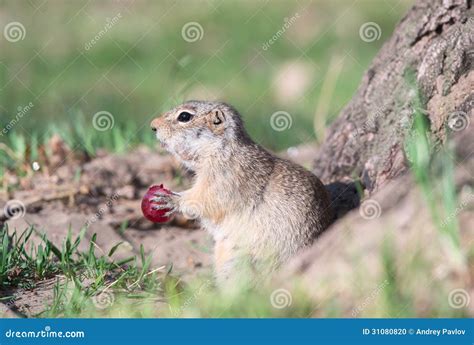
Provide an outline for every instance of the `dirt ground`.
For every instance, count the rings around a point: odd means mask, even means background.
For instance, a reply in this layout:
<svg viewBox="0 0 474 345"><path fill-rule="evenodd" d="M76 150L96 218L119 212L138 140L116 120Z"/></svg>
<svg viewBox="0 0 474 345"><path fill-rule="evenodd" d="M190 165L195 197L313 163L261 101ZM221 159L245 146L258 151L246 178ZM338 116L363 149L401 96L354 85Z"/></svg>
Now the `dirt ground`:
<svg viewBox="0 0 474 345"><path fill-rule="evenodd" d="M191 182L192 175L182 170L175 160L166 154L142 146L125 155L100 153L97 158L90 160L72 152L57 138L53 138L50 144L56 156L46 162L40 162L40 169L19 180L14 176L10 176L10 183L20 183L21 188L10 193L0 194L0 209L3 209L8 200L18 200L25 208L25 212L22 216L8 219L3 214L3 220L11 230L15 229L21 232L32 225L56 245L61 246L69 230L76 236L85 225L87 229L84 241L79 245L79 250L87 250L91 238L95 232L99 253L107 254L111 248L119 242L124 242L115 253L114 258L118 260L139 255L142 244L147 255L153 255L152 268L163 266L172 267L172 272L186 282L198 276L212 274L212 241L209 235L193 221L177 215L169 224L154 224L143 217L140 206L142 197L150 185L163 183L167 188L176 191L186 189ZM52 280L41 282L34 291L22 291L16 294L15 309L26 315L34 315L41 311L47 300L52 298ZM308 165L314 153L314 145L309 145L289 150L283 154L299 163ZM41 241L38 235L31 238L31 244Z"/></svg>
<svg viewBox="0 0 474 345"><path fill-rule="evenodd" d="M160 151L141 146L126 155L99 153L95 159L78 156L66 150L53 150L58 156L46 162L39 162L40 168L19 180L14 176L9 176L11 184L18 184L22 187L8 194L0 194L0 211L8 200L19 200L25 207L25 213L15 219L8 219L0 213L0 222L6 222L11 229L23 230L33 225L56 245L61 245L69 230L76 234L87 225L87 233L78 250L87 250L92 234L97 233L96 242L100 251L105 255L119 242L123 242L113 257L118 259L139 255L142 244L146 254L152 254L152 269L165 266L185 282L199 276L205 277L212 274L212 239L193 221L178 216L167 224L153 224L143 217L140 206L141 199L150 185L163 183L170 190L181 191L190 185L192 176L183 170L175 160ZM437 287L446 291L440 293L444 304L448 301L449 292L461 288L474 300L474 273L471 256L468 263L452 262L446 259L450 255L426 205L426 200L409 173L396 179L368 199L376 204L376 214L364 214L364 204L341 217L321 236L315 244L290 261L281 271L275 282L279 286L294 290L294 283L315 301L340 301L345 307L344 315L356 317L361 309L373 316L395 317L409 305L388 314L371 309L378 305L366 291L378 291L386 288L372 285L384 274L383 253L388 242L394 254L395 275L400 279L400 288L414 292L414 307L417 315L429 315L438 302L427 300L425 290ZM459 220L461 252L468 251L474 239L472 197L473 145L471 128L456 139L458 162L455 169L455 186L460 194L462 208L456 209ZM6 292L16 296L13 308L1 308L2 316L33 316L39 313L52 298L52 287L56 278L39 283L35 289ZM309 144L288 150L281 155L309 168L317 147ZM411 266L421 257L428 264L419 271ZM315 309L313 316L325 316L326 310ZM355 302L368 299L371 303L363 308ZM474 304L470 304L468 312L474 316ZM30 243L36 243L41 240L36 235Z"/></svg>

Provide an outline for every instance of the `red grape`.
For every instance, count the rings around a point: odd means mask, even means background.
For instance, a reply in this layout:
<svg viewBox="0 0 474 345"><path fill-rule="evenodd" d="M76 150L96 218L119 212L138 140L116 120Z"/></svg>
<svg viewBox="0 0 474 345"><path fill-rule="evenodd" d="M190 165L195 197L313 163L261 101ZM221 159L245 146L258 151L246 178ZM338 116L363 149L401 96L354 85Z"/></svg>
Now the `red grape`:
<svg viewBox="0 0 474 345"><path fill-rule="evenodd" d="M170 221L171 217L164 216L166 212L170 212L170 209L166 209L158 210L152 208L155 205L163 204L165 202L154 202L150 200L156 197L155 193L160 192L170 195L172 194L170 190L166 189L162 184L158 185L154 185L149 188L144 196L142 200L141 207L144 216L149 220L155 223L164 223Z"/></svg>

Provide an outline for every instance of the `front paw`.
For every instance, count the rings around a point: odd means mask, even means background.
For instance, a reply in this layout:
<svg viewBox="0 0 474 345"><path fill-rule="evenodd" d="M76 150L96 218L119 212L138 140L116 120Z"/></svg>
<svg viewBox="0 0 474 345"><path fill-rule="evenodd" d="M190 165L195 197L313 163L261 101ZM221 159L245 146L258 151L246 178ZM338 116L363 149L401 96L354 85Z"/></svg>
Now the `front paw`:
<svg viewBox="0 0 474 345"><path fill-rule="evenodd" d="M165 217L169 217L176 212L179 211L179 206L180 194L175 192L168 193L164 191L158 191L153 194L155 196L149 200L152 204L151 208L154 210L162 210L160 211L166 210L163 216Z"/></svg>

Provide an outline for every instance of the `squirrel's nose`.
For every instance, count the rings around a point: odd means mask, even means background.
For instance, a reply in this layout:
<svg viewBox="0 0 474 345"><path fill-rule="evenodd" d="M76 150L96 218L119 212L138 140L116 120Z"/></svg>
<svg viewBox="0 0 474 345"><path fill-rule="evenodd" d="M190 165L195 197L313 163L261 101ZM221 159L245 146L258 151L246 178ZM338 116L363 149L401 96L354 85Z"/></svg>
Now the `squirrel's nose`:
<svg viewBox="0 0 474 345"><path fill-rule="evenodd" d="M156 132L158 127L159 127L160 121L161 121L160 118L155 118L151 123L151 129L155 132Z"/></svg>

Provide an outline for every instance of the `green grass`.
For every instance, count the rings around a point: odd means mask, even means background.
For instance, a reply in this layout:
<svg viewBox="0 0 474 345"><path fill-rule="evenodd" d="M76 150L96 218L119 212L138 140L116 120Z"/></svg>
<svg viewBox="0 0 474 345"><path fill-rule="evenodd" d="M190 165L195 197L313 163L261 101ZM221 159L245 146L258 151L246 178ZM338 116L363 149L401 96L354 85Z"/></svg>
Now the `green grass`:
<svg viewBox="0 0 474 345"><path fill-rule="evenodd" d="M411 75L407 80L409 85L417 96L414 99L412 107L414 111L412 127L407 136L405 144L405 150L409 158L410 168L417 183L423 194L426 204L430 211L432 219L441 235L446 238L448 244L457 258L461 258L460 248L459 229L456 217L448 221L449 216L454 214L458 206L457 193L454 178L455 156L449 144L442 146L435 142L431 134L429 120L426 114L423 110L426 106Z"/></svg>
<svg viewBox="0 0 474 345"><path fill-rule="evenodd" d="M309 298L296 282L291 290L291 303L281 308L274 308L271 295L277 290L275 286L263 285L255 289L238 290L232 293L218 290L215 286L212 278L204 276L184 284L168 270L150 267L150 258L145 255L142 247L140 256L117 262L113 261L113 255L120 242L106 255L96 255L95 235L91 239L89 250L81 252L76 249L84 238L84 230L75 239L68 235L60 248L53 245L44 235L40 235L41 241L32 246L31 237L38 233L32 227L20 234L5 227L0 232L2 243L0 250L0 290L2 302L11 306L22 289L27 290L38 288L43 280L56 277L50 301L45 302L44 309L37 317L308 317L330 317L353 316L346 308L355 304L361 307L356 317L467 317L466 311L462 309L457 310L450 307L447 298L449 287L441 280L431 277L432 263L420 252L414 254L412 259L400 266L400 253L394 250L393 236L387 235L381 253L382 270L380 275L369 280L364 276L365 289L357 293L355 299L328 298L319 301ZM419 281L432 281L429 289L420 292ZM429 299L430 304L420 311L417 304L420 299ZM474 259L472 252L469 261Z"/></svg>
<svg viewBox="0 0 474 345"><path fill-rule="evenodd" d="M156 317L156 316L179 317L192 315L229 317L238 315L259 317L268 316L308 316L311 309L311 304L308 299L301 297L296 299L292 309L280 311L272 307L266 289L231 296L223 295L217 291L211 278L196 280L184 288L182 283L162 267L151 269L151 258L146 256L142 246L139 257L115 262L112 257L120 243L113 247L108 254L97 256L94 234L91 239L88 251L81 252L76 249L84 239L85 228L73 239L70 232L60 249L50 242L45 235L40 235L41 242L32 246L31 239L38 232L32 227L19 234L4 226L0 233L2 244L0 248L0 292L3 296L0 301L10 306L14 304L18 292L38 288L45 279L59 277L54 285L51 301L44 304L45 309L36 317L94 317L101 316ZM265 296L267 303L260 303ZM156 302L162 302L157 309Z"/></svg>
<svg viewBox="0 0 474 345"><path fill-rule="evenodd" d="M85 228L74 239L69 232L61 247L57 247L42 234L32 227L20 233L11 230L5 225L0 231L1 244L0 251L0 291L7 292L13 292L20 288L29 290L37 287L44 280L60 276L65 279L58 280L54 289L54 298L51 304L47 306L43 316L69 316L78 315L92 302L94 297L109 289L115 291L119 291L124 298L133 299L144 299L159 298L163 293L165 285L173 284L177 291L180 285L165 271L150 268L151 258L146 256L142 246L139 258L133 257L116 262L113 258L114 253L121 244L114 245L107 255L97 255L96 235L94 234L89 243L89 249L84 252L78 251L78 245L84 240ZM8 295L1 298L5 303L14 302L14 295ZM40 243L34 244L30 241L34 235L38 236ZM84 285L85 280L88 284Z"/></svg>
<svg viewBox="0 0 474 345"><path fill-rule="evenodd" d="M293 145L321 139L323 127L331 122L352 96L370 62L409 6L411 1L394 2L370 0L350 1L277 1L265 2L241 1L177 2L138 1L133 8L126 9L126 2L115 1L93 2L70 1L66 2L47 1L43 7L32 1L2 0L0 6L3 21L20 21L26 28L25 40L15 43L0 40L0 130L14 119L18 110L31 102L34 106L5 134L0 136L0 180L6 169L20 177L31 174L31 163L37 160L53 134L59 134L71 149L94 156L101 147L113 152L126 152L138 144L155 145L148 124L154 116L185 99L199 97L218 98L233 104L242 112L250 134L259 142L273 150L281 150ZM152 267L142 248L140 256L115 263L113 252L98 255L94 235L86 252L78 251L79 242L84 241L84 230L74 239L70 234L59 248L32 227L21 233L5 227L0 232L0 289L4 303L14 302L14 291L33 289L44 280L58 277L51 302L46 305L41 317L81 316L178 317L260 317L351 316L345 308L352 303L358 305L367 298L367 289L362 290L356 301L333 300L313 301L301 292L293 292L291 307L276 310L269 302L273 287L265 287L231 296L220 293L207 277L183 285L171 272ZM411 163L411 169L438 230L439 240L448 245L449 255L467 263L474 261L474 249L461 253L457 218L446 220L458 208L457 192L453 182L454 162L449 149L432 152L426 116L420 111L425 105L419 96L414 101L414 122L405 147ZM465 310L455 310L447 305L447 286L435 280L428 291L420 291L417 282L431 280L432 264L418 252L401 270L396 263L402 254L393 250L393 236L388 236L381 252L382 271L379 277L365 282L369 288L381 287L373 302L357 316L417 317L416 301L427 295L431 303L422 316L465 316ZM297 100L285 102L276 94L276 78L283 65L294 62L309 66L311 81ZM270 126L270 114L280 110L287 111L293 118L292 128L276 133ZM382 30L381 39L371 43L361 41L358 34L359 26L370 21L378 23ZM181 37L181 29L187 22L198 22L205 29L202 40L190 44ZM279 30L286 19L298 12L302 17L265 52L260 47ZM104 110L113 114L114 127L106 131L98 131L92 124L93 115ZM104 26L107 20L120 12L122 16L118 23L89 50L83 48ZM114 303L97 308L101 299L113 298ZM334 62L343 61L340 70ZM33 246L32 237L39 239Z"/></svg>
<svg viewBox="0 0 474 345"><path fill-rule="evenodd" d="M6 225L0 234L2 239L0 257L0 283L2 287L24 287L21 285L31 286L35 281L44 279L53 276L59 272L59 264L50 260L53 253L53 248L48 241L27 251L27 243L33 233L33 229L26 230L19 235L15 232L10 233Z"/></svg>
<svg viewBox="0 0 474 345"><path fill-rule="evenodd" d="M7 123L15 117L18 108L30 103L34 105L1 141L8 142L11 133L22 134L28 143L34 140L41 143L55 131L69 133L72 146L78 145L90 151L97 150L97 145L119 150L127 149L126 143L134 144L151 140L148 126L151 119L162 111L185 99L198 97L217 98L233 103L243 114L253 138L272 149L277 150L316 139L313 129L314 115L320 101L327 103L317 122L324 125L331 121L351 97L360 81L363 72L412 1L406 0L393 4L371 0L360 0L355 4L349 1L279 1L275 2L227 1L137 2L128 9L128 2L115 1L93 2L72 1L66 2L47 1L39 10L37 2L4 0L0 4L5 21L20 21L27 31L24 40L14 43L3 40L0 52L0 117ZM286 104L278 98L275 85L287 82L285 75L279 82L275 80L284 65L294 61L309 66L311 80L297 100ZM326 71L336 57L344 57L341 74L330 91L331 99L322 99ZM110 112L115 118L115 131L98 132L91 125L93 114L103 110ZM369 43L361 41L358 35L359 26L368 21L376 21L383 31L380 40ZM276 133L270 126L270 116L279 109L292 114L293 124L288 130ZM181 37L182 27L189 22L198 22L203 28L203 38L192 44ZM285 18L291 18L296 13L300 14L294 25L265 52L261 46L283 26ZM123 17L88 51L84 47L118 12ZM337 25L336 18L345 25Z"/></svg>
<svg viewBox="0 0 474 345"><path fill-rule="evenodd" d="M120 262L114 262L113 253L119 244L107 254L96 255L95 235L92 236L88 251L80 252L76 249L84 239L85 229L75 238L68 236L60 248L55 246L44 236L31 227L21 234L4 227L0 233L0 290L13 293L2 298L5 304L15 300L14 290L35 288L42 280L61 276L65 278L57 281L52 299L40 317L271 317L304 317L311 316L330 317L353 316L347 309L349 305L363 306L357 317L468 317L466 309L455 309L450 306L447 297L452 289L449 282L433 278L432 273L437 264L431 259L426 257L421 242L414 252L401 253L396 250L395 234L389 229L380 253L382 267L380 275L369 280L364 276L364 287L350 300L329 299L314 301L302 292L292 292L292 305L286 308L275 309L269 299L275 287L266 286L253 290L248 290L229 296L216 289L211 278L201 278L184 285L172 273L152 268L142 248L139 256ZM437 231L429 240L432 245L442 244L443 255L450 261L454 260L468 267L474 260L474 249L461 250L458 217L451 217L459 207L458 194L454 182L454 157L447 144L443 149L433 144L421 97L415 97L413 107L415 111L412 126L408 134L405 149L410 162L410 168ZM20 135L16 139L13 150L31 152ZM40 236L41 242L32 246L31 239L35 235ZM103 299L106 306L100 304Z"/></svg>
<svg viewBox="0 0 474 345"><path fill-rule="evenodd" d="M279 1L275 2L225 1L139 2L130 7L128 2L108 1L99 3L81 1L67 2L46 1L41 7L36 2L3 0L0 7L6 22L15 21L22 23L26 31L24 39L13 43L2 39L0 53L0 163L0 179L7 168L20 177L31 172L31 165L38 157L40 149L50 149L46 144L53 134L59 134L71 149L94 156L98 149L104 148L112 152L126 152L138 144L155 145L155 140L148 127L152 117L188 98L217 98L235 105L243 114L248 130L255 140L273 150L281 150L293 145L321 139L325 126L334 119L353 94L371 60L412 2L407 0L391 4L374 0L359 0L355 3L342 1ZM292 78L287 75L277 78L283 67L291 62L306 67L312 78L294 101L282 102L276 90ZM369 43L361 41L358 31L360 26L367 21L377 22L382 30L380 39ZM270 125L270 116L277 111L286 111L292 116L292 126L285 131L275 132ZM182 36L182 27L189 22L198 22L203 28L202 40L188 43ZM93 115L101 111L106 111L113 115L114 125L110 130L100 131L93 127ZM261 47L297 12L298 17L290 28L265 51ZM90 49L84 48L119 12L121 17ZM29 109L18 119L19 107ZM334 18L346 24L337 25Z"/></svg>

